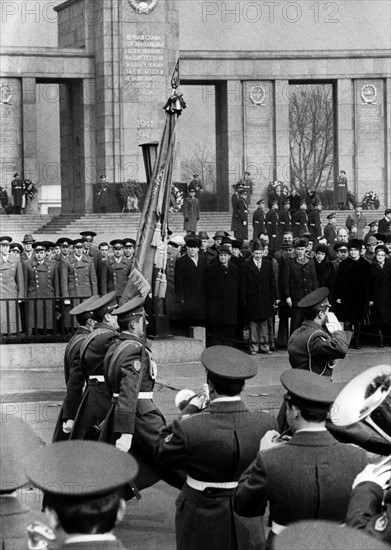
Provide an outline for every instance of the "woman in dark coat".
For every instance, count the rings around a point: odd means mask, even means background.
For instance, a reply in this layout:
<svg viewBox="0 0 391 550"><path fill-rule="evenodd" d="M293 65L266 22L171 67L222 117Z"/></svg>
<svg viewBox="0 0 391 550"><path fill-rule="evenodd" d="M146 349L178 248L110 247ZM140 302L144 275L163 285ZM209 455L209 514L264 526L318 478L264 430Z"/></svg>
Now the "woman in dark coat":
<svg viewBox="0 0 391 550"><path fill-rule="evenodd" d="M264 246L261 241L257 240L253 242L252 251L253 256L241 265L241 300L244 307L245 315L249 322L250 334L250 354L254 355L259 351L262 353L271 353L268 332L268 319L273 316L274 308L273 310L274 303L278 298L278 290L272 262L269 257L264 256Z"/></svg>
<svg viewBox="0 0 391 550"><path fill-rule="evenodd" d="M361 241L357 239L353 239L348 244L349 254L349 258L341 263L338 270L334 292L335 301L340 305L340 316L345 325L345 329L350 329L354 325L354 336L353 343L357 349L360 349L360 338L361 328L365 318L369 310L369 306L373 304L373 281L372 277L371 266L360 254L362 246Z"/></svg>
<svg viewBox="0 0 391 550"><path fill-rule="evenodd" d="M319 287L326 287L332 292L334 284L335 278L335 271L334 267L332 263L328 257L328 246L326 245L318 244L315 250L315 256L314 260L316 273Z"/></svg>
<svg viewBox="0 0 391 550"><path fill-rule="evenodd" d="M239 283L239 268L230 261L231 253L229 246L221 245L219 252L219 262L210 264L206 269L205 280L205 285L207 301L207 339L206 343L207 347L214 345L235 346L238 317Z"/></svg>
<svg viewBox="0 0 391 550"><path fill-rule="evenodd" d="M391 346L391 261L386 259L387 249L383 244L375 248L375 258L371 266L373 281L373 296L372 321L378 329L379 337L379 344L382 348L385 343Z"/></svg>

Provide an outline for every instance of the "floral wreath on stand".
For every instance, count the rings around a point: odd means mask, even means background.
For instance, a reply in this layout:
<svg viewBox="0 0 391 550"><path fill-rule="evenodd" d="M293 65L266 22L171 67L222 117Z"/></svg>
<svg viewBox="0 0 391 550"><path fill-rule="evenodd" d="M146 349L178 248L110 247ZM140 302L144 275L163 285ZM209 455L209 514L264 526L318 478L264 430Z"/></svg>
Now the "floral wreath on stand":
<svg viewBox="0 0 391 550"><path fill-rule="evenodd" d="M269 204L276 200L278 201L280 206L290 194L289 188L283 181L277 180L269 184L267 189L268 199Z"/></svg>
<svg viewBox="0 0 391 550"><path fill-rule="evenodd" d="M172 212L176 213L180 211L183 205L184 199L183 192L181 192L177 186L173 184L171 190L171 195L170 206L169 211Z"/></svg>
<svg viewBox="0 0 391 550"><path fill-rule="evenodd" d="M142 189L139 183L135 180L129 179L121 185L119 191L123 204L122 212L128 211L129 212L140 212L139 201L143 194Z"/></svg>
<svg viewBox="0 0 391 550"><path fill-rule="evenodd" d="M37 188L31 180L32 179L23 179L22 182L23 188L23 192L26 198L26 200L32 200L37 197L38 192Z"/></svg>
<svg viewBox="0 0 391 550"><path fill-rule="evenodd" d="M372 191L368 191L365 195L362 201L362 208L366 210L376 210L379 208L380 204L379 198L377 194Z"/></svg>

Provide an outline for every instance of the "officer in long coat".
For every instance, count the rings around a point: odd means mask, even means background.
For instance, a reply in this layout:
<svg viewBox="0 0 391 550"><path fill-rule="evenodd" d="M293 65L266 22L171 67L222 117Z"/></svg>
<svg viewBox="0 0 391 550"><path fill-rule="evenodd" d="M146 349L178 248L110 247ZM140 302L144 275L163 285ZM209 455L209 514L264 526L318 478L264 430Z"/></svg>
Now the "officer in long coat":
<svg viewBox="0 0 391 550"><path fill-rule="evenodd" d="M115 445L124 452L131 452L139 463L139 475L133 480L137 490L141 490L163 479L175 487L181 488L185 480L184 473L164 472L156 462L153 456L154 446L160 432L166 424L163 416L153 399L153 392L157 376L157 365L153 359L150 347L151 343L145 339L146 320L144 308L145 296L138 295L127 301L113 312L117 317L121 332L118 340L113 342L106 353L104 368L107 390L111 398L111 406L105 419L100 437L100 441Z"/></svg>
<svg viewBox="0 0 391 550"><path fill-rule="evenodd" d="M308 216L308 227L310 234L313 238L315 243L316 243L321 239L322 235L322 229L321 224L320 213L322 210L322 205L320 202L316 202L313 209L311 211Z"/></svg>
<svg viewBox="0 0 391 550"><path fill-rule="evenodd" d="M187 239L187 253L179 258L176 263L175 270L175 291L178 302L180 304L182 313L182 320L188 323L204 324L206 317L205 277L206 261L204 257L198 254L200 243L198 239Z"/></svg>
<svg viewBox="0 0 391 550"><path fill-rule="evenodd" d="M337 218L335 213L330 213L327 217L328 221L329 220L324 229L323 233L323 237L326 239L328 244L333 245L334 245L337 239L337 230L336 226Z"/></svg>
<svg viewBox="0 0 391 550"><path fill-rule="evenodd" d="M199 202L196 196L196 189L193 187L189 187L189 196L184 199L183 208L184 224L183 229L189 233L197 231L197 222L200 220Z"/></svg>
<svg viewBox="0 0 391 550"><path fill-rule="evenodd" d="M89 259L93 261L95 270L96 272L100 258L100 254L99 250L95 247L94 242L94 238L98 235L93 231L88 230L80 233L83 238L83 252Z"/></svg>
<svg viewBox="0 0 391 550"><path fill-rule="evenodd" d="M259 199L261 200L257 201L258 208L254 211L252 219L253 231L253 240L259 238L259 235L266 233L265 218L265 203L264 199Z"/></svg>
<svg viewBox="0 0 391 550"><path fill-rule="evenodd" d="M308 223L307 204L305 200L301 200L299 211L298 209L293 216L292 222L293 228L293 237L296 238L300 236L304 233L307 233L309 229L308 227Z"/></svg>
<svg viewBox="0 0 391 550"><path fill-rule="evenodd" d="M131 270L131 263L124 258L124 247L122 239L115 239L110 242L110 244L113 248L114 256L108 259L102 264L101 273L101 287L103 292L107 293L115 290L117 299L119 300L123 293Z"/></svg>
<svg viewBox="0 0 391 550"><path fill-rule="evenodd" d="M176 534L177 550L247 550L261 545L263 538L261 522L251 524L234 514L232 504L233 494L240 475L256 456L260 440L273 423L267 415L259 410L255 412L247 409L240 396L245 380L255 376L257 369L253 361L241 351L223 346L212 346L201 354L201 361L207 372L210 403L200 412L202 401L198 398L189 405L199 413L185 416L175 421L161 432L155 448L155 457L163 467L186 470L187 480L176 501Z"/></svg>
<svg viewBox="0 0 391 550"><path fill-rule="evenodd" d="M61 294L63 298L76 297L89 297L98 293L96 274L94 264L83 252L83 246L84 238L80 237L73 241L74 251L68 258L61 260L60 267L60 276Z"/></svg>
<svg viewBox="0 0 391 550"><path fill-rule="evenodd" d="M75 316L78 324L78 328L66 347L64 355L64 373L66 388L66 395L63 403L60 409L55 428L52 441L54 442L67 439L73 427L75 417L81 401L85 384L89 381L81 365L80 354L81 346L86 337L92 332L96 323L94 319L94 315L89 306L98 300L99 296L92 296L76 306L70 311L70 315Z"/></svg>
<svg viewBox="0 0 391 550"><path fill-rule="evenodd" d="M205 280L205 286L207 301L207 346L222 344L228 346L236 346L235 342L238 322L239 290L240 281L239 268L230 261L231 251L228 246L222 245L219 250L219 262L210 264L206 269Z"/></svg>
<svg viewBox="0 0 391 550"><path fill-rule="evenodd" d="M84 340L80 349L80 357L81 365L87 381L87 386L80 404L71 433L70 439L83 439L98 440L103 422L110 407L111 402L105 383L103 366L105 355L113 341L117 340L119 335L116 329L118 328L117 319L113 312L117 305L114 291L99 298L88 307L94 314L94 318L97 322L92 332Z"/></svg>
<svg viewBox="0 0 391 550"><path fill-rule="evenodd" d="M55 323L55 303L54 299L60 295L59 275L57 262L46 259L46 253L47 247L45 242L35 242L33 246L35 254L34 258L30 261L24 263L25 281L27 292L27 298L35 298L39 300L27 300L27 329L29 332L33 329L45 329L52 330Z"/></svg>
<svg viewBox="0 0 391 550"><path fill-rule="evenodd" d="M0 303L1 334L12 334L22 330L18 301L25 299L25 288L22 264L19 258L13 254L9 254L9 249L12 238L8 236L2 236L0 239ZM2 300L10 300L7 302Z"/></svg>
<svg viewBox="0 0 391 550"><path fill-rule="evenodd" d="M269 210L266 214L266 227L267 233L269 237L269 248L271 253L274 253L277 249L278 230L279 224L279 218L278 209L279 207L277 198L275 199L270 206Z"/></svg>
<svg viewBox="0 0 391 550"><path fill-rule="evenodd" d="M15 214L21 214L21 208L22 210L24 192L23 191L23 181L19 178L19 173L15 173L14 178L11 183L12 194L13 198L13 203L15 211Z"/></svg>
<svg viewBox="0 0 391 550"><path fill-rule="evenodd" d="M234 235L236 239L248 239L248 211L247 194L246 190L243 189L238 191L238 197L235 202L235 206L232 213L232 228Z"/></svg>
<svg viewBox="0 0 391 550"><path fill-rule="evenodd" d="M332 520L343 523L347 512L352 484L357 474L367 464L367 456L363 449L339 443L327 430L325 425L329 410L338 393L338 389L325 378L309 372L292 369L281 374L281 383L287 391L285 398L287 403L287 420L294 434L292 438L284 444L273 444L273 434L268 434L267 442L261 442L261 450L254 461L241 477L235 496L235 509L237 513L247 517L263 516L268 502L270 506L271 533L268 540L269 546L287 525L304 519L319 519Z"/></svg>

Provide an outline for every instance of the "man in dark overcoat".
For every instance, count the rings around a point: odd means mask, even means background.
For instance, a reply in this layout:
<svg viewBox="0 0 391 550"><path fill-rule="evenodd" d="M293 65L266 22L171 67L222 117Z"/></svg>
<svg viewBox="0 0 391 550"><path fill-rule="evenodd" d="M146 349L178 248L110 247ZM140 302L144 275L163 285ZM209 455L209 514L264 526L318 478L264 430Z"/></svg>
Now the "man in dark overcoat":
<svg viewBox="0 0 391 550"><path fill-rule="evenodd" d="M282 281L282 297L291 309L291 322L290 335L301 325L303 319L303 311L297 307L298 302L308 294L319 287L317 279L314 261L306 256L306 250L308 243L307 238L302 238L294 240L294 246L296 253L296 258L288 260L283 264L281 273Z"/></svg>
<svg viewBox="0 0 391 550"><path fill-rule="evenodd" d="M230 261L231 255L231 251L228 246L222 245L219 250L219 262L210 264L206 269L205 280L205 286L207 302L207 346L217 345L236 346L235 341L237 334L239 295L239 268Z"/></svg>
<svg viewBox="0 0 391 550"><path fill-rule="evenodd" d="M253 230L253 240L257 239L262 234L266 234L265 215L265 203L264 199L260 199L257 203L258 208L254 211L252 220Z"/></svg>
<svg viewBox="0 0 391 550"><path fill-rule="evenodd" d="M109 347L104 360L104 369L107 390L111 399L111 405L104 422L99 441L112 444L122 451L132 453L139 463L139 475L133 480L138 491L146 488L163 479L173 486L180 489L185 481L185 473L164 471L155 460L153 455L154 447L160 432L166 425L165 419L152 398L157 376L157 365L152 358L151 343L146 338L146 318L143 306L146 296L137 295L113 311L118 320L120 331L119 339Z"/></svg>
<svg viewBox="0 0 391 550"><path fill-rule="evenodd" d="M233 219L232 228L236 239L248 239L248 211L247 194L246 190L243 189L238 191L238 198L235 202L235 208L232 213Z"/></svg>
<svg viewBox="0 0 391 550"><path fill-rule="evenodd" d="M282 202L282 206L279 212L279 219L278 232L277 245L279 249L284 239L284 235L288 232L292 231L292 219L290 209L290 202L288 198L287 198Z"/></svg>
<svg viewBox="0 0 391 550"><path fill-rule="evenodd" d="M321 224L320 213L322 210L322 205L320 202L316 202L313 209L311 211L308 216L308 228L310 233L314 240L314 243L318 243L322 236L322 228Z"/></svg>
<svg viewBox="0 0 391 550"><path fill-rule="evenodd" d="M183 229L189 233L197 231L197 223L200 218L199 201L196 197L196 189L193 187L189 187L189 196L184 199L183 208L182 208L184 219L184 224Z"/></svg>
<svg viewBox="0 0 391 550"><path fill-rule="evenodd" d="M206 266L206 260L204 256L199 256L198 251L201 244L197 238L187 239L187 250L186 254L177 259L175 267L175 293L182 310L182 319L188 326L195 325L204 325L206 318L205 274Z"/></svg>
<svg viewBox="0 0 391 550"><path fill-rule="evenodd" d="M111 344L119 338L117 318L112 312L117 306L115 291L99 298L88 307L94 313L94 318L97 322L92 332L84 340L80 349L80 361L87 383L81 402L76 415L74 424L69 439L81 439L98 440L103 422L111 405L111 401L105 384L104 373L104 361L105 355Z"/></svg>
<svg viewBox="0 0 391 550"><path fill-rule="evenodd" d="M212 346L201 354L201 361L207 372L210 402L202 411L204 400L196 395L189 405L199 412L176 420L161 432L155 448L155 456L161 466L172 469L184 469L187 474L187 481L176 501L176 550L244 550L261 547L264 540L261 522L251 524L233 513L233 493L240 475L256 456L260 440L273 423L266 413L259 411L249 411L242 401L240 395L246 379L254 377L257 371L254 361L241 351L223 346Z"/></svg>
<svg viewBox="0 0 391 550"><path fill-rule="evenodd" d="M237 513L247 517L263 516L269 502L272 527L268 541L270 546L286 526L297 521L309 519L323 519L344 522L349 502L352 484L356 476L367 463L366 452L362 449L349 445L339 443L326 429L326 421L331 406L338 394L338 389L325 378L310 372L292 369L281 374L281 383L287 391L285 398L287 405L286 417L294 436L284 444L273 442L273 434L268 434L261 443L261 450L254 461L241 477L235 495L235 509Z"/></svg>
<svg viewBox="0 0 391 550"><path fill-rule="evenodd" d="M348 191L347 187L348 183L347 181L346 172L342 169L338 178L337 185L337 197L338 207L341 211L342 210L346 209L347 203L347 191Z"/></svg>
<svg viewBox="0 0 391 550"><path fill-rule="evenodd" d="M278 210L279 206L277 198L271 203L269 211L266 214L266 230L269 237L269 249L272 254L277 250L277 243L279 223L279 217Z"/></svg>
<svg viewBox="0 0 391 550"><path fill-rule="evenodd" d="M273 306L278 297L277 283L274 272L271 258L264 256L264 245L259 239L252 244L252 257L241 265L241 285L240 283L241 300L244 310L244 314L249 323L250 337L249 346L251 355L255 355L257 352L271 354L268 332L268 319L272 317L274 311Z"/></svg>
<svg viewBox="0 0 391 550"><path fill-rule="evenodd" d="M339 307L341 319L344 323L346 328L351 329L354 327L354 336L353 343L356 349L360 349L361 345L360 340L361 328L365 318L368 313L370 305L373 305L373 297L374 293L373 282L373 277L370 264L360 255L362 244L361 240L354 239L348 242L349 258L341 263L338 269L334 291L334 297Z"/></svg>
<svg viewBox="0 0 391 550"><path fill-rule="evenodd" d="M19 173L15 173L14 178L11 183L13 202L15 214L21 214L21 208L22 210L24 192L23 189L23 182L20 178Z"/></svg>
<svg viewBox="0 0 391 550"><path fill-rule="evenodd" d="M293 237L296 238L309 231L308 224L307 204L304 198L300 203L300 208L295 213L292 220L293 230Z"/></svg>
<svg viewBox="0 0 391 550"><path fill-rule="evenodd" d="M46 254L47 246L45 242L35 242L33 246L35 254L33 260L23 263L27 293L27 298L36 298L37 300L27 300L27 331L30 333L32 329L41 330L45 329L52 330L56 322L55 311L55 298L60 296L60 290L58 262L46 259ZM43 299L48 298L48 300Z"/></svg>

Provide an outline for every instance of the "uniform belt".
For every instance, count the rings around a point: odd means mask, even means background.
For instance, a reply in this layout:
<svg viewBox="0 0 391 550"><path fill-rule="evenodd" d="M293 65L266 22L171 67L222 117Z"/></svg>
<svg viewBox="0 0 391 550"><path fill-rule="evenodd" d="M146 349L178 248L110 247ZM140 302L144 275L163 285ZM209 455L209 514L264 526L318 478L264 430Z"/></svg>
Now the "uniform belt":
<svg viewBox="0 0 391 550"><path fill-rule="evenodd" d="M94 380L100 383L104 383L105 381L104 376L102 375L91 375L90 377L89 375L89 380Z"/></svg>
<svg viewBox="0 0 391 550"><path fill-rule="evenodd" d="M272 525L271 529L274 534L277 535L281 534L286 528L286 526L281 525L273 521L272 520Z"/></svg>
<svg viewBox="0 0 391 550"><path fill-rule="evenodd" d="M345 184L338 184L338 186L342 186L345 187Z"/></svg>
<svg viewBox="0 0 391 550"><path fill-rule="evenodd" d="M153 392L139 392L138 397L138 399L153 399Z"/></svg>
<svg viewBox="0 0 391 550"><path fill-rule="evenodd" d="M196 480L187 474L186 483L192 488L199 491L203 491L208 488L223 489L233 489L237 487L238 483L237 481L227 482L218 482L202 481Z"/></svg>

